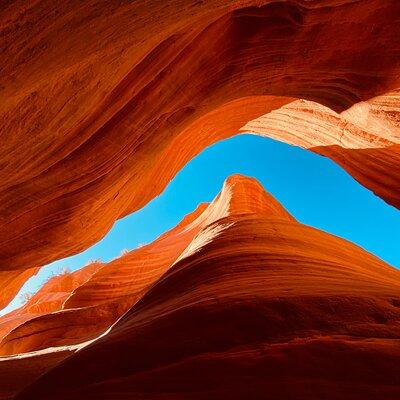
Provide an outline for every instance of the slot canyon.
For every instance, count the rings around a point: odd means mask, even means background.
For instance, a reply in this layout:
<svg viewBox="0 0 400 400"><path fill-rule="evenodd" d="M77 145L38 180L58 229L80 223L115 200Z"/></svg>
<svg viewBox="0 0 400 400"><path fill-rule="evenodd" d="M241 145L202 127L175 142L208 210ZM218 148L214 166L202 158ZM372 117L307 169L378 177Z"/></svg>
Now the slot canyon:
<svg viewBox="0 0 400 400"><path fill-rule="evenodd" d="M396 211L400 208L400 2L396 0L121 0L65 0L5 0L0 3L0 310L16 297L25 283L46 265L80 253L101 240L118 220L137 212L162 193L178 173L205 148L241 133L249 133L303 148L333 161L356 181ZM109 261L93 261L82 268L49 278L22 306L0 316L0 400L65 399L294 399L400 399L400 271L356 244L298 221L256 178L237 174L227 176L218 195L210 202L202 202L173 227L152 241Z"/></svg>

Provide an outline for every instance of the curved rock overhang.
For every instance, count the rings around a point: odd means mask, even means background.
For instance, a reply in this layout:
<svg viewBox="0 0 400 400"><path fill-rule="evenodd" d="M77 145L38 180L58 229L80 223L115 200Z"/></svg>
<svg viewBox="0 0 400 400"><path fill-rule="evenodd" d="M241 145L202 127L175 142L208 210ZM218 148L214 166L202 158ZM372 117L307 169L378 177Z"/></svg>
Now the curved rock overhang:
<svg viewBox="0 0 400 400"><path fill-rule="evenodd" d="M394 206L399 207L399 101L396 89L400 87L400 4L397 0L243 1L214 0L205 2L182 0L173 4L141 1L124 3L82 2L41 0L27 5L23 2L8 2L0 13L0 26L5 43L0 63L2 100L0 107L1 146L0 203L0 252L1 268L12 287L3 284L2 306L14 296L20 282L42 265L83 250L103 237L117 219L140 208L161 192L183 165L208 145L233 135L244 129L299 145L332 158L363 184ZM374 123L365 125L366 118Z"/></svg>

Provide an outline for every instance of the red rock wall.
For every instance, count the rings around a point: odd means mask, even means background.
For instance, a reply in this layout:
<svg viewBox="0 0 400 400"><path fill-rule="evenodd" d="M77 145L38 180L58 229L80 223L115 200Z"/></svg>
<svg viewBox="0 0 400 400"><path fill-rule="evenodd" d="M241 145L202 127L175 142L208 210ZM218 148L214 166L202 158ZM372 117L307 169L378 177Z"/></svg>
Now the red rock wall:
<svg viewBox="0 0 400 400"><path fill-rule="evenodd" d="M243 131L252 132L294 144L331 158L363 185L398 209L400 204L400 97L400 4L398 0L249 0L105 1L3 0L0 9L0 232L0 307L5 306L41 265L80 252L103 237L116 220L140 208L161 192L183 165L208 145ZM309 399L399 399L399 272L352 244L298 223L253 181L233 176L210 206L203 205L181 223L151 244L104 265L92 265L77 273L53 278L24 307L0 319L0 360L0 398L9 399L25 388L17 399L141 398L158 399L284 398Z"/></svg>
<svg viewBox="0 0 400 400"><path fill-rule="evenodd" d="M207 221L189 246L171 268L150 286L135 305L117 321L107 333L46 373L16 399L113 399L155 399L285 398L302 399L375 399L377 393L383 399L394 399L399 396L400 272L358 247L342 239L298 223L253 180L235 176L228 180L221 194L198 218Z"/></svg>
<svg viewBox="0 0 400 400"><path fill-rule="evenodd" d="M62 1L41 0L28 4L22 0L5 3L0 13L0 27L5 44L0 60L1 84L0 125L2 140L0 151L0 257L2 269L10 271L37 267L83 250L103 237L117 219L140 208L160 192L185 163L208 145L238 132L246 123L300 98L316 102L340 112L359 102L392 92L399 87L400 3L396 0L332 1L225 1L131 2ZM349 148L341 143L322 147L309 142L311 149L333 158L363 184L394 205L398 205L398 141L376 149L373 143L381 143L380 131L376 130L371 144L367 149ZM386 126L388 118L398 127L398 101L394 100L384 111L373 115ZM350 118L353 137L366 128ZM11 289L3 304L16 292Z"/></svg>

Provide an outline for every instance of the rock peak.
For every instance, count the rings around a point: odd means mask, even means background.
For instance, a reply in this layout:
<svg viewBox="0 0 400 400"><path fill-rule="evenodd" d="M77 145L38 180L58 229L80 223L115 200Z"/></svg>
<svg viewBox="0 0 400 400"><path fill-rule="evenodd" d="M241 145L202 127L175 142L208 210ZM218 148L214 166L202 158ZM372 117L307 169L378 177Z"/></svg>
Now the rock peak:
<svg viewBox="0 0 400 400"><path fill-rule="evenodd" d="M192 217L186 216L182 222L177 226L180 228L186 226L186 229L191 229L195 226L202 227L212 224L221 219L228 217L242 216L246 214L252 214L262 218L281 219L298 222L289 213L272 195L268 193L257 179L239 174L234 174L225 179L221 190L209 205L203 204L194 212Z"/></svg>
<svg viewBox="0 0 400 400"><path fill-rule="evenodd" d="M260 182L254 178L239 174L235 174L228 177L225 181L222 189L219 195L217 196L216 201L223 204L228 207L227 213L228 215L243 214L261 214L276 218L282 218L291 220L295 220L276 199L264 189Z"/></svg>

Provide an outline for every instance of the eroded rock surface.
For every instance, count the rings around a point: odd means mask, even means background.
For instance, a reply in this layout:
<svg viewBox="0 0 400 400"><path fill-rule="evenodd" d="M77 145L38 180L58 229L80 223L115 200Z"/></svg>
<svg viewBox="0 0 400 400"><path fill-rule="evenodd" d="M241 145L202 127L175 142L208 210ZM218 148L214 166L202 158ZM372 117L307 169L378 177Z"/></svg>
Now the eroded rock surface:
<svg viewBox="0 0 400 400"><path fill-rule="evenodd" d="M208 145L235 134L249 122L267 114L265 127L254 131L309 148L338 162L360 182L394 206L399 206L398 96L396 91L400 86L400 3L396 0L322 0L308 1L212 0L208 1L180 0L172 3L159 1L109 2L90 0L85 2L44 0L29 2L5 1L0 14L0 27L4 45L0 60L1 83L0 122L1 135L0 158L0 268L6 272L35 268L83 250L103 237L117 219L140 208L161 192L183 165ZM308 126L304 138L287 134L300 131L305 122L297 98L316 103L311 118L318 126ZM3 305L16 293L12 287L4 291ZM332 123L341 125L341 130L334 129L334 140L328 140ZM7 281L0 276L2 288Z"/></svg>
<svg viewBox="0 0 400 400"><path fill-rule="evenodd" d="M51 313L53 322L71 334L79 351L54 364L19 395L16 399L110 399L114 398L163 399L278 398L339 399L375 399L378 392L381 398L394 399L400 395L399 367L400 347L400 272L352 243L299 223L253 179L235 175L226 181L221 192L212 203L202 205L179 224L154 242L103 265L72 291L63 304L63 312L82 312L67 321L62 313ZM69 324L73 319L83 326L87 309L97 313L105 304L124 304L126 310L111 323L108 315L99 312L96 318L110 324L97 339L79 345L76 326ZM2 343L2 349L26 350L33 342L22 337L17 330ZM44 324L40 327L41 337L47 337L47 346L54 346L51 326Z"/></svg>

